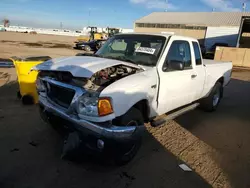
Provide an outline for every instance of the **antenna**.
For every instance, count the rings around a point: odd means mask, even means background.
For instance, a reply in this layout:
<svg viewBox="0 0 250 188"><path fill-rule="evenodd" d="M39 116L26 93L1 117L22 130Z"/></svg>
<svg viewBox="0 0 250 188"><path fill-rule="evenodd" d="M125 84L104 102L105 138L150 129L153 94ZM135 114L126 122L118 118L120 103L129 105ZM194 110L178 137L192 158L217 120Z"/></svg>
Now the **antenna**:
<svg viewBox="0 0 250 188"><path fill-rule="evenodd" d="M168 12L168 0L166 0L166 7L165 12Z"/></svg>

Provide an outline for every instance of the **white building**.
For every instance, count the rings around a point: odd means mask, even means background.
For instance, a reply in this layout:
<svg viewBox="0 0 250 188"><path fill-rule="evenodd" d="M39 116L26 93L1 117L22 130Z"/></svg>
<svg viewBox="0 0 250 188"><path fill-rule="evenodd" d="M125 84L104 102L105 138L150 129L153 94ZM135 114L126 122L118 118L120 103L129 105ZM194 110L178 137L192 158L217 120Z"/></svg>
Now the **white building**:
<svg viewBox="0 0 250 188"><path fill-rule="evenodd" d="M237 46L240 40L243 33L249 31L250 33L250 27L248 27L249 24L250 12L155 12L150 14L135 21L134 28L135 32L169 32L173 32L176 34L193 37L198 39L205 44L206 48L211 47L215 43L227 43L231 46Z"/></svg>

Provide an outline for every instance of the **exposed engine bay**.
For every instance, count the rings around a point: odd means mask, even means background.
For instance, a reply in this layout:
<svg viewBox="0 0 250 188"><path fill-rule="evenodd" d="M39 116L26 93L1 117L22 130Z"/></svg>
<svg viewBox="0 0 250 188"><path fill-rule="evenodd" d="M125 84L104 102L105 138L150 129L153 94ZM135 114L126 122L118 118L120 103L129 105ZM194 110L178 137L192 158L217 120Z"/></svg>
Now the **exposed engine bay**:
<svg viewBox="0 0 250 188"><path fill-rule="evenodd" d="M123 65L116 65L118 66L109 67L101 70L92 75L92 77L88 79L88 78L73 77L71 73L67 72L47 71L41 71L38 76L41 77L49 77L58 81L59 81L73 85L80 87L82 87L87 90L97 91L100 92L106 87L116 81L127 76L143 71L142 69L138 69L136 68Z"/></svg>

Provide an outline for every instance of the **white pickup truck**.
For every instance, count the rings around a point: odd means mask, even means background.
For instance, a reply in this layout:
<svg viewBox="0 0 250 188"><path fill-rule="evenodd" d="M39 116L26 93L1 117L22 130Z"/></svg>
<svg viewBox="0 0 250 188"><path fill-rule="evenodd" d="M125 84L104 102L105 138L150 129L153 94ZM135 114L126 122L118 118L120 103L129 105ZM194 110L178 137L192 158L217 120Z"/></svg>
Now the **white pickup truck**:
<svg viewBox="0 0 250 188"><path fill-rule="evenodd" d="M131 160L139 150L144 124L150 122L155 125L155 117L168 113L168 118L172 113L187 111L188 106L198 106L207 111L215 111L223 95L223 89L230 81L232 66L232 62L219 62L202 59L199 45L196 39L181 36L161 34L132 33L134 34L118 34L111 38L94 54L86 54L82 56L66 57L49 60L35 67L34 70L38 70L37 87L42 118L53 125L66 126L70 131L67 148L77 148L83 145L95 152L112 154L116 162L123 164Z"/></svg>

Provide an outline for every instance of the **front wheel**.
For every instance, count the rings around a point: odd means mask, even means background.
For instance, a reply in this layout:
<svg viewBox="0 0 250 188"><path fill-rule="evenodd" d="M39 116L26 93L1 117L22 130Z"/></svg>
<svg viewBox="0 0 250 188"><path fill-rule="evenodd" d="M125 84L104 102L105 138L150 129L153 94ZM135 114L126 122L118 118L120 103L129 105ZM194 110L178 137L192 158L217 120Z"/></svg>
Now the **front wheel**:
<svg viewBox="0 0 250 188"><path fill-rule="evenodd" d="M84 48L84 49L86 52L90 52L91 50L90 46L86 45Z"/></svg>
<svg viewBox="0 0 250 188"><path fill-rule="evenodd" d="M208 97L207 97L203 99L202 98L201 104L201 108L206 111L211 112L216 110L219 104L222 97L223 92L223 88L221 83L219 82L217 82L213 88L211 92Z"/></svg>
<svg viewBox="0 0 250 188"><path fill-rule="evenodd" d="M116 156L115 161L117 165L122 165L126 164L132 160L135 156L139 150L141 145L141 135L138 135L134 138L128 143L120 147L119 151ZM144 125L144 121L143 117L141 113L138 109L134 108L131 108L128 112L119 118L118 122L120 126L137 126Z"/></svg>

